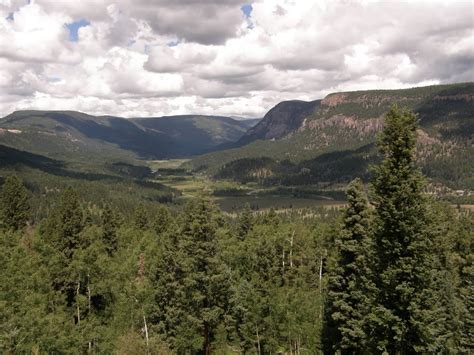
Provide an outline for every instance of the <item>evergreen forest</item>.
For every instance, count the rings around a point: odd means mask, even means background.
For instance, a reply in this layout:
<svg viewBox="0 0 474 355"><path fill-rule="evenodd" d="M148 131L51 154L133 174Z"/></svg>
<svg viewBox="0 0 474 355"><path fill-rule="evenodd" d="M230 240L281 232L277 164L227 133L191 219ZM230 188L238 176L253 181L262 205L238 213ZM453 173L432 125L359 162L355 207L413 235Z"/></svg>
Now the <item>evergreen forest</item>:
<svg viewBox="0 0 474 355"><path fill-rule="evenodd" d="M416 160L418 118L411 110L393 106L385 116L384 128L377 140L378 157L370 169L370 175L354 179L346 189L347 202L343 207L300 209L253 209L248 205L240 211L223 212L205 192L180 206L167 200L140 201L140 196L133 196L132 208L122 199L112 198L88 199L84 185L61 186L58 196L39 208L37 195L18 173L5 176L0 195L0 352L4 354L202 354L468 354L474 352L474 220L473 211L436 200L426 193L427 182Z"/></svg>

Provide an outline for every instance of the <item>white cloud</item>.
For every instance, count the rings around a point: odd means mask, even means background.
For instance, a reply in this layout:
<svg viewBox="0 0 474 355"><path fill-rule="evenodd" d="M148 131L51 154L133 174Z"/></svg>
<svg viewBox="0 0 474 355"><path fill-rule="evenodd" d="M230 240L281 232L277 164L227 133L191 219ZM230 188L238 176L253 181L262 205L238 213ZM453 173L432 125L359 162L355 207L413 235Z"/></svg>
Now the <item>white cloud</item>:
<svg viewBox="0 0 474 355"><path fill-rule="evenodd" d="M287 99L316 99L334 91L359 89L398 88L429 84L462 81L474 81L474 11L472 2L434 2L318 1L266 0L250 1L253 9L248 19L240 9L247 1L235 0L174 1L120 0L34 0L28 1L0 0L0 101L3 115L17 109L77 109L93 114L109 114L131 116L195 113L246 116L260 116L277 102ZM78 42L71 42L66 24L86 19L90 24L78 29Z"/></svg>

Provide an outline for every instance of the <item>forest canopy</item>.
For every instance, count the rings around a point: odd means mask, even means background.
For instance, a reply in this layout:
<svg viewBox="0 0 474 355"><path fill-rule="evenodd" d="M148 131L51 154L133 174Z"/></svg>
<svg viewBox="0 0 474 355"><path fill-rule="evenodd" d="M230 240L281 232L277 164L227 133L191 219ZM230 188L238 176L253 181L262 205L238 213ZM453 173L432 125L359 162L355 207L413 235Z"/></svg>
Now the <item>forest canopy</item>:
<svg viewBox="0 0 474 355"><path fill-rule="evenodd" d="M17 176L6 176L0 194L0 352L5 353L39 353L200 354L255 353L259 354L368 353L406 354L411 353L468 353L473 351L473 255L474 227L472 212L434 201L425 194L425 181L415 161L417 117L409 110L392 107L385 119L385 128L378 141L380 163L373 167L373 178L367 186L358 178L347 187L347 204L343 209L316 207L308 211L288 210L252 211L249 206L240 212L224 214L206 195L193 199L183 208L154 202L138 203L132 212L106 199L93 206L83 198L86 193L73 187L64 188L44 216L38 216L30 202L32 193Z"/></svg>

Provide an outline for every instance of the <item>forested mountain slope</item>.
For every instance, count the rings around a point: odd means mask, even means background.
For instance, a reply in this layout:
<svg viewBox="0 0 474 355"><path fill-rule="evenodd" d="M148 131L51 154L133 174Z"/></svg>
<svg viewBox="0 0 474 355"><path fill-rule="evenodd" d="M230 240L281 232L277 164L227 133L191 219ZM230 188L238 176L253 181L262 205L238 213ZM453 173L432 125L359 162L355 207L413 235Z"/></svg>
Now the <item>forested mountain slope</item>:
<svg viewBox="0 0 474 355"><path fill-rule="evenodd" d="M393 108L388 115L379 146L382 161L375 167L368 194L360 178L351 182L347 191L347 206L339 208L325 208L314 204L308 208L253 211L249 204L244 210L222 213L209 198L196 196L183 205L163 205L114 182L109 185L109 195L96 202L89 185L59 186L48 180L35 186L8 173L0 186L0 347L1 354L50 354L88 353L105 354L333 354L337 353L390 354L467 354L474 347L472 332L472 249L474 233L473 212L460 206L456 208L425 196L425 179L414 164L415 156L417 120L412 112ZM8 149L0 157L27 164L56 165L50 160ZM45 208L38 208L35 189L46 192L39 201ZM49 197L50 190L59 192Z"/></svg>
<svg viewBox="0 0 474 355"><path fill-rule="evenodd" d="M164 133L167 137L171 137L176 147L174 152L174 156L184 156L192 154L198 154L210 150L219 145L237 141L246 132L250 125L256 124L255 119L248 123L246 120L236 120L230 117L216 116L190 115L184 115L182 116L174 116L139 118L133 119L132 121L142 127L151 130Z"/></svg>
<svg viewBox="0 0 474 355"><path fill-rule="evenodd" d="M59 194L69 186L73 186L79 190L82 197L88 201L91 209L95 209L106 200L113 201L113 204L125 210L129 210L139 203L153 204L159 202L171 202L175 196L179 196L179 192L154 181L145 178L151 174L151 170L144 166L139 166L123 163L117 163L81 165L50 158L37 154L30 153L6 146L0 144L0 184L2 184L5 177L11 175L20 175L31 193L31 204L35 211L35 218L40 218L50 211L52 202L56 200Z"/></svg>
<svg viewBox="0 0 474 355"><path fill-rule="evenodd" d="M110 116L93 116L73 111L17 111L0 120L0 143L12 147L61 159L90 161L91 159L104 160L131 160L135 158L164 158L199 154L207 151L220 144L236 141L244 134L248 127L248 123L227 117L207 116L177 116L129 119Z"/></svg>
<svg viewBox="0 0 474 355"><path fill-rule="evenodd" d="M465 188L474 188L473 140L474 128L474 83L461 83L463 84L442 85L400 90L386 90L364 91L330 94L320 102L314 113L303 119L301 125L293 132L277 140L259 140L239 148L204 155L193 160L192 166L220 177L234 178L241 181L254 181L271 184L305 184L347 182L355 176L368 176L368 164L376 160L374 145L377 133L381 131L385 114L393 104L410 108L419 116L420 124L417 155L419 162L429 177L454 187ZM265 131L260 135L265 138Z"/></svg>

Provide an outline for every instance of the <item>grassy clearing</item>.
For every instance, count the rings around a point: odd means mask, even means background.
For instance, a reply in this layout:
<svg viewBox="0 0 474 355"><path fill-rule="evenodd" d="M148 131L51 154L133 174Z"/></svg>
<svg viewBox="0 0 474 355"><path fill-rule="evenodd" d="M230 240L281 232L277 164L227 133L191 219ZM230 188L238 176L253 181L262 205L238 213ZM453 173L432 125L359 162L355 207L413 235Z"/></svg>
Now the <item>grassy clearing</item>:
<svg viewBox="0 0 474 355"><path fill-rule="evenodd" d="M314 196L310 198L295 197L288 194L280 194L273 188L264 188L248 184L245 185L226 180L212 180L205 176L197 174L198 175L169 175L156 177L155 181L160 183L168 187L179 190L183 195L177 200L183 202L189 199L197 197L203 194L211 197L219 206L224 211L229 212L242 209L247 203L255 210L264 210L272 208L279 210L298 209L302 209L318 207L339 208L343 206L346 202L334 199L330 199L324 196ZM160 162L161 168L173 166L176 167L176 161L170 163Z"/></svg>
<svg viewBox="0 0 474 355"><path fill-rule="evenodd" d="M184 164L190 160L186 159L174 159L170 160L157 160L148 162L148 166L153 170L157 172L154 180L168 187L179 190L183 195L177 200L183 202L189 199L197 197L204 194L211 197L219 206L224 211L229 212L242 209L247 203L255 210L264 210L272 208L279 210L287 210L308 209L322 207L335 208L339 208L345 205L345 201L340 200L338 196L332 197L315 195L302 197L293 195L289 188L285 189L272 187L265 188L254 183L243 184L228 180L214 180L203 174L190 174L186 172L177 174L169 174L165 173L165 169L181 169ZM159 171L163 169L163 174Z"/></svg>
<svg viewBox="0 0 474 355"><path fill-rule="evenodd" d="M181 168L182 165L187 162L191 160L189 159L171 159L167 160L152 160L147 162L147 164L152 170L165 169L176 169Z"/></svg>

